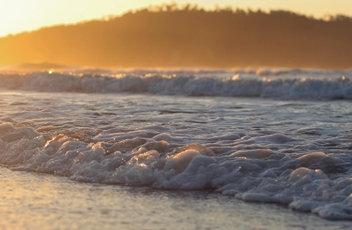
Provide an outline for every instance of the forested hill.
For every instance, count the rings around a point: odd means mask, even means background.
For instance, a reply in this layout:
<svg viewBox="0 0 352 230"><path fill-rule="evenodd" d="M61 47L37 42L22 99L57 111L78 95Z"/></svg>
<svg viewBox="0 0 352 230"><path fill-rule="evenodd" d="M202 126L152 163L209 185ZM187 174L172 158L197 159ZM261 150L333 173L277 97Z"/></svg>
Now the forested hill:
<svg viewBox="0 0 352 230"><path fill-rule="evenodd" d="M205 11L201 9L184 8L154 11L145 9L134 12L127 13L119 17L111 17L107 20L97 20L71 25L50 27L27 33L23 33L0 38L0 65L10 65L22 63L45 62L77 66L136 68L155 67L199 67L220 68L243 67L276 67L339 69L352 67L352 18L341 16L332 17L328 20L319 20L285 11L272 11L268 13L257 11L229 10Z"/></svg>

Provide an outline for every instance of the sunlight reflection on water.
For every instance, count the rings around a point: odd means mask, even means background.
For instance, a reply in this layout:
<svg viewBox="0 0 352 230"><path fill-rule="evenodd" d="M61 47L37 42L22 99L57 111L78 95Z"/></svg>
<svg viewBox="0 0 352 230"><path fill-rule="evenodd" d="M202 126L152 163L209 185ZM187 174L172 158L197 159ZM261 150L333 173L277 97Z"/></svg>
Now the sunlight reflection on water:
<svg viewBox="0 0 352 230"><path fill-rule="evenodd" d="M237 229L299 229L303 228L314 229L347 229L349 222L330 222L313 215L308 215L291 211L283 207L267 204L254 204L248 203L215 193L204 191L163 191L142 187L115 186L95 184L79 183L60 177L55 177L50 175L16 172L0 167L0 187L0 212L2 216L0 223L0 229L133 229L232 229L235 225Z"/></svg>

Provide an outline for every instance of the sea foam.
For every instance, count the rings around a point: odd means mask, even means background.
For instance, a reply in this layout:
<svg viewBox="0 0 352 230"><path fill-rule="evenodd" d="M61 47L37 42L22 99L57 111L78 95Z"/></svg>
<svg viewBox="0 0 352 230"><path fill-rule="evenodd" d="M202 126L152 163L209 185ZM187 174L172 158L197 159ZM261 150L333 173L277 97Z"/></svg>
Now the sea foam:
<svg viewBox="0 0 352 230"><path fill-rule="evenodd" d="M64 135L53 136L50 140L45 132L41 134L29 127L15 128L9 123L4 123L0 125L1 135L1 151L0 160L1 164L9 165L18 170L31 171L68 176L74 180L99 183L135 185L142 185L162 189L212 189L227 195L233 195L240 199L253 202L264 202L285 204L294 209L314 212L325 218L332 219L352 219L350 196L352 183L350 179L338 180L331 179L326 175L347 170L345 161L332 156L328 156L322 152L308 153L300 156L292 155L285 156L270 149L262 149L240 150L230 154L214 154L204 146L197 144L174 147L172 143L160 139L160 134L145 138L124 139L112 145L109 141L97 141L89 143ZM270 135L259 138L262 143L277 143L277 139ZM284 143L291 138L280 135L279 144ZM335 169L335 172L327 170L325 166ZM168 139L173 139L170 135L163 135Z"/></svg>
<svg viewBox="0 0 352 230"><path fill-rule="evenodd" d="M217 72L207 71L192 72L182 71L175 74L171 72L137 72L111 73L100 75L72 73L39 72L23 74L8 74L4 73L0 74L0 79L1 87L5 89L18 90L28 90L44 92L72 92L95 93L119 93L123 92L144 93L163 95L176 95L191 96L252 97L271 98L297 100L313 100L352 99L352 93L351 72L335 72L331 73L322 71L305 71L289 70L285 71L265 70L258 70L256 71L249 71Z"/></svg>
<svg viewBox="0 0 352 230"><path fill-rule="evenodd" d="M328 101L319 99L334 99L328 95L346 93L345 98L350 97L351 84L348 77L343 78L323 72L298 72L299 78L292 72L271 73L271 81L262 79L261 73L238 73L249 77L209 77L209 71L191 77L185 71L172 76L162 72L152 76L139 72L133 72L121 77L65 74L33 73L22 75L0 75L3 89L0 93L0 164L15 170L52 174L90 183L118 184L148 187L158 189L189 190L209 190L249 202L279 203L295 210L314 213L326 219L336 219L351 220L352 168L352 140L350 132L352 121L352 108L349 100ZM256 94L255 98L192 97L188 95L201 95L232 96L239 92L247 92L246 96ZM275 100L259 98L266 96L262 93L270 88L276 93ZM302 80L300 74L315 75L315 80ZM137 92L127 94L117 92ZM293 100L278 100L282 98Z"/></svg>

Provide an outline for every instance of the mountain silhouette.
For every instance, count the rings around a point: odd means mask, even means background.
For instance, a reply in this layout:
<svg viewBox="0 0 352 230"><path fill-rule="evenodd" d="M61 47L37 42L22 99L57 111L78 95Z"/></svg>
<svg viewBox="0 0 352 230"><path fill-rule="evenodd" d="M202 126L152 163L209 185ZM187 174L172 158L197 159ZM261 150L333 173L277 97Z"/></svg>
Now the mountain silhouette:
<svg viewBox="0 0 352 230"><path fill-rule="evenodd" d="M71 25L63 25L44 28L38 30L0 38L0 65L13 65L21 63L34 63L38 62L55 63L62 65L79 66L131 68L178 67L202 67L215 68L274 67L340 69L352 67L352 18L344 16L333 16L328 20L316 19L286 11L272 11L268 13L260 11L251 11L224 9L209 11L197 8L185 7L181 9L169 7L164 10L141 9L135 12L130 12L118 17L111 17L107 20L97 20Z"/></svg>

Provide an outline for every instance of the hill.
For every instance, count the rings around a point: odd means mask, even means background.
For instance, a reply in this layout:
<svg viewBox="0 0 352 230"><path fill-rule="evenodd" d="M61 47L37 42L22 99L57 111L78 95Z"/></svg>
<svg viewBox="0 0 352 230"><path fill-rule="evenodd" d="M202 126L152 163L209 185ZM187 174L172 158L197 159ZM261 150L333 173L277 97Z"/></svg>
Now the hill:
<svg viewBox="0 0 352 230"><path fill-rule="evenodd" d="M263 66L271 67L341 69L352 67L352 18L341 16L332 17L328 20L320 20L286 11L272 11L268 13L260 11L249 11L224 9L213 11L207 11L197 8L170 9L163 10L156 10L144 9L105 20L97 20L71 25L64 25L45 28L36 31L23 33L0 38L0 65L10 65L22 63L42 62L57 63L61 65L103 67L139 68L152 67L207 67L212 68L257 67Z"/></svg>

